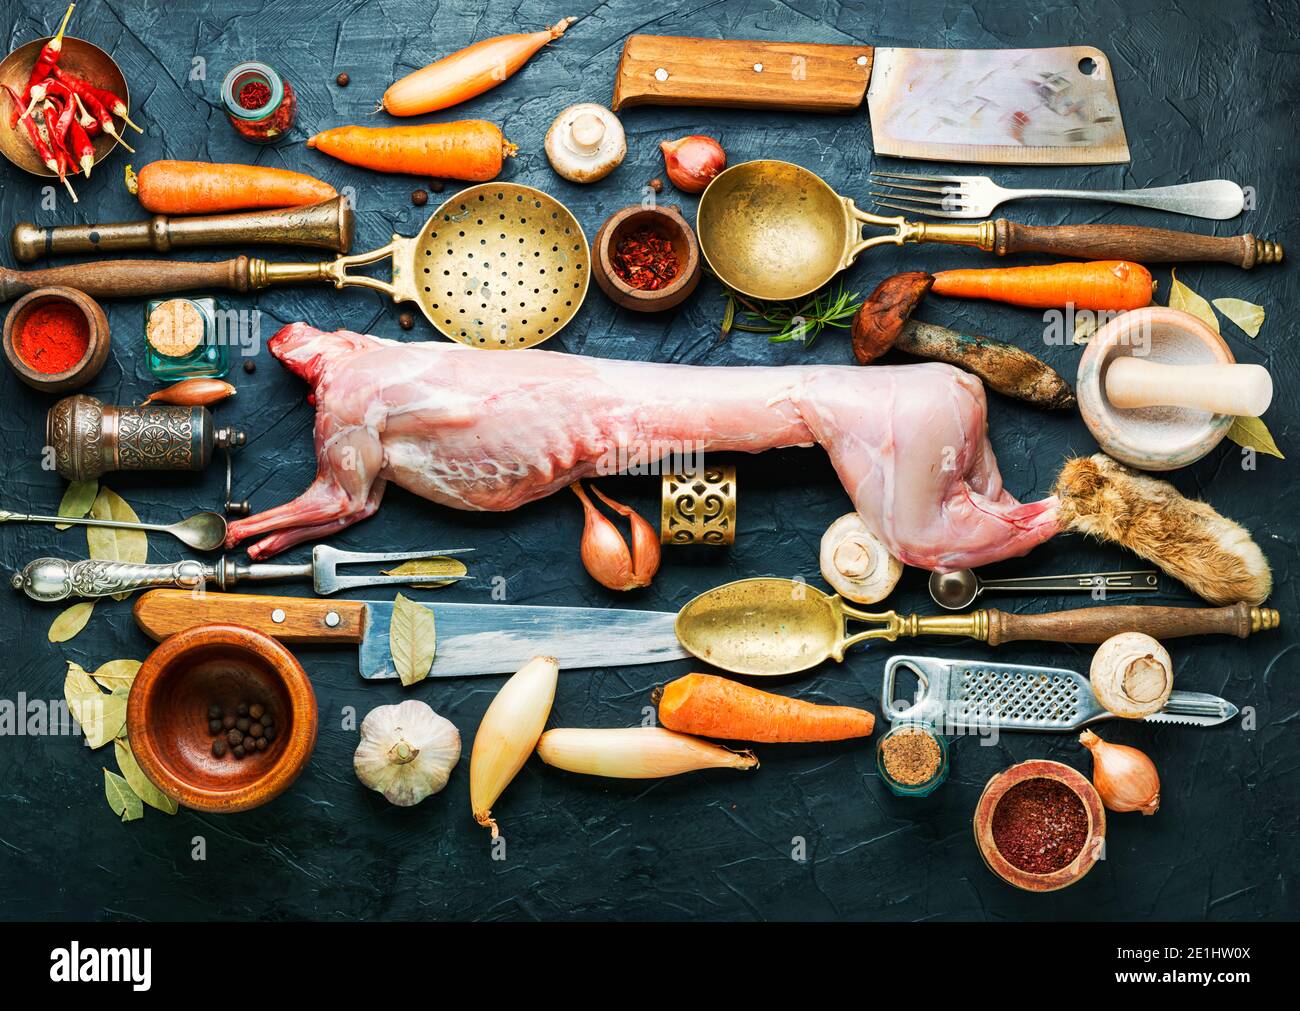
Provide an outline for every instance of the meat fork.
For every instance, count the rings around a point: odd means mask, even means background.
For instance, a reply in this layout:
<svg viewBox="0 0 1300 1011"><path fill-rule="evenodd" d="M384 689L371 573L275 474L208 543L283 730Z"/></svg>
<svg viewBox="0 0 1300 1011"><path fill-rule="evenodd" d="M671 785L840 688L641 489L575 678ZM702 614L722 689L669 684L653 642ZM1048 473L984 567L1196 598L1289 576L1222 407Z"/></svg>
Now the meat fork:
<svg viewBox="0 0 1300 1011"><path fill-rule="evenodd" d="M339 575L340 565L409 561L472 553L475 549L469 548L390 552L353 552L316 544L310 562L294 564L238 563L223 555L214 565L191 559L170 563L125 563L92 559L72 562L50 557L34 560L12 577L12 585L37 601L53 602L71 597L98 598L145 588L170 587L199 590L206 588L227 590L239 582L303 578L311 578L316 594L329 595L348 589L381 585L406 585L455 581L468 576L432 576L425 574L388 575L380 574Z"/></svg>
<svg viewBox="0 0 1300 1011"><path fill-rule="evenodd" d="M930 216L957 219L975 219L987 217L1004 202L1028 198L1055 198L1098 201L1145 207L1219 220L1235 217L1244 209L1244 194L1240 186L1228 180L1215 180L1133 190L1010 189L998 186L990 178L978 176L926 175L872 172L872 181L890 190L904 190L910 193L872 191L876 205Z"/></svg>

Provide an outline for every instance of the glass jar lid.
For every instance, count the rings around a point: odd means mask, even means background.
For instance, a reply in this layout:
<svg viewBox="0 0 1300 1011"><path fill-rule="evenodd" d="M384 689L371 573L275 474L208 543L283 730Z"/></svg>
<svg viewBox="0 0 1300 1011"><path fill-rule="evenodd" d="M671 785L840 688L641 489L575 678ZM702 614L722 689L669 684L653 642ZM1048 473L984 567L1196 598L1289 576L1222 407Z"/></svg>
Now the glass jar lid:
<svg viewBox="0 0 1300 1011"><path fill-rule="evenodd" d="M279 74L271 67L258 61L246 61L233 67L225 77L222 87L222 99L227 111L231 116L247 122L258 122L271 116L279 107L284 97L284 83ZM260 107L253 109L245 108L239 101L240 91L250 83L262 83L268 87L270 94L267 101Z"/></svg>

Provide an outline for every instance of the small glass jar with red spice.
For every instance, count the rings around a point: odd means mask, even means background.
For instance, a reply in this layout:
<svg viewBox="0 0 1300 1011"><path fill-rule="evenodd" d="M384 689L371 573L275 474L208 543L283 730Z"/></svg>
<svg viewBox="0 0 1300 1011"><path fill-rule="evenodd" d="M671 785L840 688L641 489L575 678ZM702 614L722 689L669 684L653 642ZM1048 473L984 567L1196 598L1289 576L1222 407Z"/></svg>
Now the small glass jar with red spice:
<svg viewBox="0 0 1300 1011"><path fill-rule="evenodd" d="M238 133L250 143L267 144L282 138L293 126L296 116L296 97L290 84L271 67L261 62L249 61L234 66L227 74L222 87L222 97L229 121Z"/></svg>

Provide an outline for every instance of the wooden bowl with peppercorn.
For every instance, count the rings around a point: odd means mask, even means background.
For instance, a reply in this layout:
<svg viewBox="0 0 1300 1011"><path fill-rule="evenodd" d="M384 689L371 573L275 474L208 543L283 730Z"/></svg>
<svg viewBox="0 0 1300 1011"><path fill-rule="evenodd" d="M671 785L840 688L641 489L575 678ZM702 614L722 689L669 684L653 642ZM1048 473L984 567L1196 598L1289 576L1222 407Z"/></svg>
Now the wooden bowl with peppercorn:
<svg viewBox="0 0 1300 1011"><path fill-rule="evenodd" d="M597 283L609 298L621 307L640 312L660 311L675 307L688 297L698 285L702 270L698 244L694 231L675 207L633 205L616 212L598 229L593 246L593 272Z"/></svg>
<svg viewBox="0 0 1300 1011"><path fill-rule="evenodd" d="M1105 837L1105 810L1096 788L1082 773L1060 762L1034 759L1011 766L989 780L977 804L973 824L977 845L988 867L1005 881L1025 891L1044 892L1062 889L1082 879L1101 856Z"/></svg>
<svg viewBox="0 0 1300 1011"><path fill-rule="evenodd" d="M127 711L128 734L140 768L157 787L184 807L217 813L232 813L260 806L282 793L306 767L317 737L317 707L310 680L291 653L276 640L252 629L231 625L200 625L170 636L147 657L131 688Z"/></svg>

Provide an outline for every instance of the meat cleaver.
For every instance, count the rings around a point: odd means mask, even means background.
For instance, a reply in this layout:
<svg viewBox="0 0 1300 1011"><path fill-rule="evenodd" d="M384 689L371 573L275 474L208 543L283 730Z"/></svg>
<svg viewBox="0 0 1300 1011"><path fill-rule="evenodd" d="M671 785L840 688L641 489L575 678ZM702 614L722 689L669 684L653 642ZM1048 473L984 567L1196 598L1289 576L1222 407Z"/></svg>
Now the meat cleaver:
<svg viewBox="0 0 1300 1011"><path fill-rule="evenodd" d="M556 656L562 668L591 668L655 663L689 657L674 635L676 613L579 607L421 602L435 613L436 654L429 677L452 677L515 672L536 654ZM249 627L289 643L324 644L359 644L360 674L366 679L398 677L390 655L389 636L392 601L329 600L165 589L145 592L134 605L135 621L155 641L198 624L233 624Z"/></svg>
<svg viewBox="0 0 1300 1011"><path fill-rule="evenodd" d="M634 35L626 41L618 68L612 104L613 111L642 104L713 106L817 112L850 112L867 100L876 154L964 163L1017 164L1100 164L1129 162L1129 153L1109 62L1100 49L1084 46L1031 49L915 49Z"/></svg>

